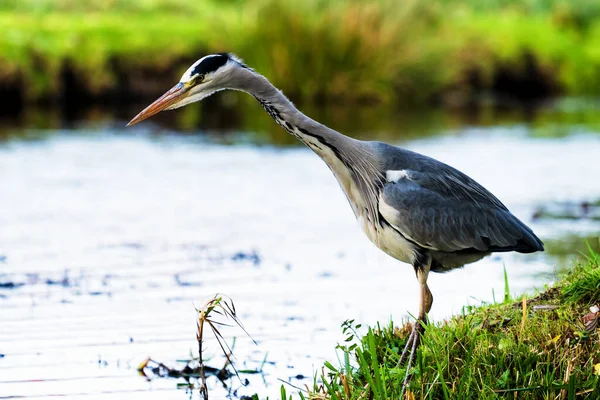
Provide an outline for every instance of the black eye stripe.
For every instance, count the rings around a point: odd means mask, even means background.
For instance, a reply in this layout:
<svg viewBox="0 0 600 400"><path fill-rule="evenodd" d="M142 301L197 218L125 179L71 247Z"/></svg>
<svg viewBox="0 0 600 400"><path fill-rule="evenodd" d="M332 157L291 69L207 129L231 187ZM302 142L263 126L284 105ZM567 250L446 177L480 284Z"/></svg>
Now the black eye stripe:
<svg viewBox="0 0 600 400"><path fill-rule="evenodd" d="M202 60L192 71L191 76L193 76L197 74L204 75L210 72L214 72L215 71L222 66L229 60L229 56L226 54L218 54L216 55L210 56Z"/></svg>

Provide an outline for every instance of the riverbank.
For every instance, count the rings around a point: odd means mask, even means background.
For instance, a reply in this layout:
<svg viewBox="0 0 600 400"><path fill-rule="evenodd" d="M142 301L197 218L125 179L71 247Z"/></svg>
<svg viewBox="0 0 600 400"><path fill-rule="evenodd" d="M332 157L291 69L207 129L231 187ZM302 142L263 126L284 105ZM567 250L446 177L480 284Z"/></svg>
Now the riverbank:
<svg viewBox="0 0 600 400"><path fill-rule="evenodd" d="M530 298L510 299L507 282L505 302L465 309L462 315L428 327L413 370L413 378L406 399L490 399L505 395L516 396L520 399L561 398L596 399L600 394L600 314L597 309L589 310L600 303L600 256L594 252L550 287ZM399 329L392 326L371 328L361 340L356 339L356 325L350 320L343 327L348 340L340 347L341 362L325 363L323 385L314 388L314 398L347 399L371 398L376 399L398 398L406 370L395 366L410 332L410 323Z"/></svg>
<svg viewBox="0 0 600 400"><path fill-rule="evenodd" d="M0 75L2 79L0 90L12 104L33 102L126 101L131 98L153 97L171 85L190 64L204 54L226 50L236 52L295 100L321 100L414 103L418 104L436 102L459 106L487 96L523 100L556 94L593 95L600 94L600 58L596 49L600 48L600 6L591 0L572 3L555 0L541 3L513 1L482 5L478 2L442 1L400 3L390 0L366 4L358 1L304 2L265 0L252 2L199 0L110 1L35 1L9 0L0 5Z"/></svg>

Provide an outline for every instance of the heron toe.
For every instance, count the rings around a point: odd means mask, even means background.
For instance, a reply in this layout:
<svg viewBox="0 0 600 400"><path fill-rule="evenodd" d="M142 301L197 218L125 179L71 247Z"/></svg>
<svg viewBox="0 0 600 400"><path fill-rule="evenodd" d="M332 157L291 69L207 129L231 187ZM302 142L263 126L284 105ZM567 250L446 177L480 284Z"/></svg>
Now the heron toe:
<svg viewBox="0 0 600 400"><path fill-rule="evenodd" d="M404 393L410 383L411 377L412 376L411 371L412 366L416 357L417 351L421 341L421 337L425 332L426 318L424 319L418 319L415 323L397 365L399 367L405 364L406 372L405 378L403 383L402 392L400 398L403 398Z"/></svg>

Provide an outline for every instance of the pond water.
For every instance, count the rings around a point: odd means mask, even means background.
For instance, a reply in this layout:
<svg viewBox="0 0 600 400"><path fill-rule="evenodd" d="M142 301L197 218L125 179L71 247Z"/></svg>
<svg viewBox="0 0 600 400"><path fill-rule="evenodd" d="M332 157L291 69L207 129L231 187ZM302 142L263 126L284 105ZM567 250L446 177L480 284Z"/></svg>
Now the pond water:
<svg viewBox="0 0 600 400"><path fill-rule="evenodd" d="M250 382L245 388L236 377L226 381L227 389L213 377L209 378L211 398L247 395L278 396L281 380L304 388L326 360L336 361L335 345L344 339L339 325L348 318L364 324L399 322L418 309L418 286L411 266L395 261L374 247L359 229L347 202L328 168L307 148L292 146L284 133L271 133L269 117L251 117L221 131L214 120L209 132L196 129L202 122L182 123L187 134L178 135L169 120L171 114L126 130L118 115L53 125L11 120L4 123L0 160L0 398L41 398L60 396L85 399L134 398L178 399L197 398L199 393L177 388L178 379L143 378L135 369L147 357L174 367L197 353L195 308L218 292L232 297L243 325L258 344L254 345L237 326L220 330L230 345L235 337L235 363L239 369L263 369L261 374L241 375ZM585 248L585 237L597 248L600 229L600 128L582 116L597 111L596 103L582 111L567 101L532 115L516 113L507 118L455 119L452 113L432 112L431 120L413 116L408 126L401 112L367 113L377 124L351 120L332 112L318 117L352 136L385 140L437 158L466 172L493 192L546 242L548 252L530 255L510 254L495 255L460 270L429 277L435 299L431 316L438 322L468 305L503 299L505 267L513 295L533 291L551 282L557 271L569 266L572 255ZM205 346L212 367L224 364L217 342L207 339Z"/></svg>

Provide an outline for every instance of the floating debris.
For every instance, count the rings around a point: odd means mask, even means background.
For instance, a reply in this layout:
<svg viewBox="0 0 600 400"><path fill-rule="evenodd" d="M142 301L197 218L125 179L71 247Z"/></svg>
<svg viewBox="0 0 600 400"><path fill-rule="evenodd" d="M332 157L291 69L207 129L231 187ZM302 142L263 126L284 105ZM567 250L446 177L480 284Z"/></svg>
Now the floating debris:
<svg viewBox="0 0 600 400"><path fill-rule="evenodd" d="M231 260L235 262L245 261L249 261L251 262L256 266L260 265L261 261L262 261L260 256L259 255L256 251L257 250L251 250L253 251L249 253L243 252L239 252L235 253L231 256Z"/></svg>
<svg viewBox="0 0 600 400"><path fill-rule="evenodd" d="M177 383L177 388L190 389L199 389L203 395L208 396L208 392L205 385L202 380L209 376L214 376L226 388L232 385L227 385L226 381L237 375L242 386L246 386L250 383L248 379L240 377L240 374L262 374L262 370L251 370L247 369L234 371L232 372L229 368L231 365L229 359L226 360L225 365L221 368L212 367L203 363L197 358L189 360L176 360L180 363L185 363L181 368L171 367L148 356L137 368L138 372L149 381L158 378L164 378L181 379L185 381Z"/></svg>
<svg viewBox="0 0 600 400"><path fill-rule="evenodd" d="M192 378L197 379L201 379L201 367L197 358L185 361L185 365L181 368L170 367L161 362L156 361L149 357L137 367L139 372L149 380L153 377L183 378L189 383ZM216 368L205 365L203 366L205 374L216 376L220 381L224 381L235 375L227 369L228 362L223 368Z"/></svg>
<svg viewBox="0 0 600 400"><path fill-rule="evenodd" d="M16 282L8 281L6 282L0 282L0 288L3 289L12 289L17 288L26 284L22 282Z"/></svg>
<svg viewBox="0 0 600 400"><path fill-rule="evenodd" d="M108 297L112 296L112 293L108 291L90 291L89 290L88 295L93 296L108 296Z"/></svg>
<svg viewBox="0 0 600 400"><path fill-rule="evenodd" d="M181 274L175 274L174 277L175 281L177 285L182 287L197 286L202 286L203 284L202 282L185 280L186 279L182 279Z"/></svg>
<svg viewBox="0 0 600 400"><path fill-rule="evenodd" d="M65 271L63 278L55 280L55 279L48 278L45 280L45 284L50 285L54 285L66 287L74 286L73 282L69 279L68 272L69 271Z"/></svg>

